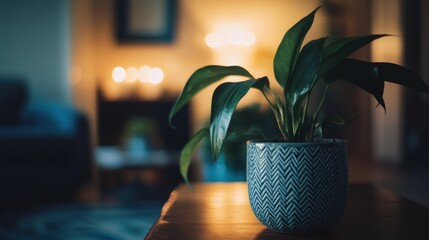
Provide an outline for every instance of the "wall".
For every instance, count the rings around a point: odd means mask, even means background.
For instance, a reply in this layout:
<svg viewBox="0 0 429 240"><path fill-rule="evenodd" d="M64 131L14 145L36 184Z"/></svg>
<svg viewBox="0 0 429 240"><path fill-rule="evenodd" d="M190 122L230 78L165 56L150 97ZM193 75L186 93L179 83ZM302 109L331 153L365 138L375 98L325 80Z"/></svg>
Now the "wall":
<svg viewBox="0 0 429 240"><path fill-rule="evenodd" d="M401 87L395 84L385 83L384 98L387 110L386 115L380 107L372 111L372 138L374 146L374 152L375 158L379 161L387 162L391 164L399 165L403 155L402 150L403 139L402 132L402 120L401 116L403 113L402 108L403 96ZM395 36L385 38L374 42L372 50L372 61L379 62L390 62L402 64L403 50L403 43L401 27L401 23L400 0L378 0L373 2L372 18L373 18L372 33L387 33ZM377 105L374 99L373 105Z"/></svg>
<svg viewBox="0 0 429 240"><path fill-rule="evenodd" d="M69 73L70 29L69 23L70 19L69 6L69 0L42 0L38 1L24 0L1 0L0 6L0 75L19 76L24 77L28 82L30 89L30 99L40 101L47 101L52 100L67 103L71 101L71 93L68 80Z"/></svg>
<svg viewBox="0 0 429 240"><path fill-rule="evenodd" d="M176 38L172 44L143 43L127 44L119 44L115 38L115 31L114 0L94 0L94 37L95 45L94 66L96 79L108 97L113 99L121 96L126 84L118 84L112 81L111 72L114 67L119 65L125 67L147 65L161 67L164 71L165 78L159 87L145 85L146 95L161 90L164 97L175 96L179 94L189 76L198 68L208 64L226 64L215 57L225 53L216 53L205 45L204 40L205 35L222 25L237 25L252 31L256 37L256 43L248 53L249 58L242 62L255 76L262 76L267 75L274 81L272 66L272 60L278 45L287 29L319 5L319 1L281 0L241 0L237 1L221 0L216 1L206 0L183 0L179 1ZM198 95L193 103L194 113L193 120L201 125L208 118L210 97L213 87ZM323 36L325 32L325 17L322 9L317 15L314 27L309 34L309 38ZM260 99L259 95L255 93L253 99Z"/></svg>
<svg viewBox="0 0 429 240"><path fill-rule="evenodd" d="M93 21L94 4L94 0L72 0L71 3L71 57L70 63L71 75L72 98L75 105L87 115L90 121L93 143L96 144L97 135L96 132L96 86L94 64L94 47L95 43L94 38L94 19Z"/></svg>
<svg viewBox="0 0 429 240"><path fill-rule="evenodd" d="M325 116L340 116L346 119L351 119L360 115L358 120L341 127L329 127L325 129L325 137L346 139L348 143L348 150L351 161L355 160L366 164L371 161L372 147L370 131L371 127L370 112L373 107L370 101L371 96L366 92L346 81L339 81L331 87L327 96L322 110ZM329 34L339 36L349 37L353 36L366 35L370 33L371 17L368 16L371 4L370 0L363 0L359 1L349 0L325 0L324 4L328 10L329 21L328 19ZM370 46L366 46L353 53L350 57L356 59L369 60L370 56Z"/></svg>
<svg viewBox="0 0 429 240"><path fill-rule="evenodd" d="M403 89L403 113L402 117L403 129L403 140L402 144L403 152L403 165L414 166L427 163L429 158L429 152L427 147L429 144L429 128L427 124L429 121L429 112L422 109L429 109L429 95L417 92L410 89ZM417 74L427 83L429 78L428 73L428 54L429 38L428 40L429 18L427 15L429 8L427 1L413 0L402 2L401 7L403 13L402 20L402 26L404 37L404 55L403 59L404 65Z"/></svg>

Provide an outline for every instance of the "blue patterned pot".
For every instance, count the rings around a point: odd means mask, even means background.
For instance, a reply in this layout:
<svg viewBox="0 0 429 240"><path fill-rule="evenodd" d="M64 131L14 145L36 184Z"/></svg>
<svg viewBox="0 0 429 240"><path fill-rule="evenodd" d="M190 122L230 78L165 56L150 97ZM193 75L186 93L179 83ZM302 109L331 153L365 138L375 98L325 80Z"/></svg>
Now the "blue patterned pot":
<svg viewBox="0 0 429 240"><path fill-rule="evenodd" d="M296 143L252 141L247 141L247 179L250 203L252 210L259 221L274 231L285 232L310 232L324 229L338 222L341 217L345 207L348 188L348 167L346 149L346 142L341 140L327 140L322 142L312 143Z"/></svg>

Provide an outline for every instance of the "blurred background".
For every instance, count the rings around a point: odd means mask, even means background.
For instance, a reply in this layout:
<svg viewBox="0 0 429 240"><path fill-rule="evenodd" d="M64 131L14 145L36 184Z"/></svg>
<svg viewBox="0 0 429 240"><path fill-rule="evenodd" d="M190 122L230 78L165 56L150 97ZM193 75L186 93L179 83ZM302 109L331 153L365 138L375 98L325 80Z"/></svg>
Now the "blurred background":
<svg viewBox="0 0 429 240"><path fill-rule="evenodd" d="M79 238L80 234L99 236L107 235L123 239L134 236L142 238L152 224L172 189L182 182L178 167L180 150L192 134L208 122L213 86L198 94L192 103L183 109L173 122L177 129L170 128L167 120L169 112L189 76L197 69L205 65L242 65L255 76L269 76L275 91L281 91L274 79L272 61L278 45L287 29L318 6L322 6L306 39L312 39L327 35L349 36L382 33L392 34L354 53L353 57L363 60L398 63L411 69L429 84L429 15L429 2L421 0L314 0L308 1L288 0L42 0L0 0L0 239L17 239L32 236L63 236L66 231L70 239ZM348 140L351 182L374 182L429 207L429 149L429 97L388 83L385 87L386 114L370 95L345 83L339 83L332 89L325 105L324 113L340 115L347 119L362 114L359 120L341 128L329 130L328 135ZM196 154L190 173L193 181L245 181L245 138L231 138L218 163L211 162L207 143L203 143ZM231 126L256 128L271 133L275 124L260 94L256 91L250 93L240 104ZM112 224L118 227L111 231L105 231ZM79 224L69 219L79 219Z"/></svg>

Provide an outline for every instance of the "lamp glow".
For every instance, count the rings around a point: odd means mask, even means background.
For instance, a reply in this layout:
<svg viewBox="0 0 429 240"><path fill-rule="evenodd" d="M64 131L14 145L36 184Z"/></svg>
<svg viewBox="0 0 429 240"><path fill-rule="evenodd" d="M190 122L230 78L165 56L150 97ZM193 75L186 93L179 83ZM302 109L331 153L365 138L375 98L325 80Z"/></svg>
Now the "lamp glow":
<svg viewBox="0 0 429 240"><path fill-rule="evenodd" d="M255 42L255 35L250 31L243 30L237 29L233 29L231 30L219 32L211 32L206 35L205 40L206 45L211 48L218 48L223 47L229 45L240 46L244 46L248 47L252 46Z"/></svg>
<svg viewBox="0 0 429 240"><path fill-rule="evenodd" d="M140 82L144 83L149 82L150 77L151 67L147 65L146 65L139 67L139 73L138 78Z"/></svg>
<svg viewBox="0 0 429 240"><path fill-rule="evenodd" d="M162 70L158 67L153 67L150 72L150 76L149 81L150 83L155 85L161 83L164 77L164 74Z"/></svg>
<svg viewBox="0 0 429 240"><path fill-rule="evenodd" d="M120 66L118 66L114 68L112 72L112 77L115 82L120 83L124 81L126 77L126 72L124 68Z"/></svg>
<svg viewBox="0 0 429 240"><path fill-rule="evenodd" d="M206 34L205 41L206 45L211 48L218 48L222 46L223 44L223 42L222 35L218 33L213 32Z"/></svg>
<svg viewBox="0 0 429 240"><path fill-rule="evenodd" d="M137 80L138 76L138 70L134 67L128 67L126 70L126 78L125 78L127 82L135 82Z"/></svg>
<svg viewBox="0 0 429 240"><path fill-rule="evenodd" d="M244 31L243 34L243 40L242 44L245 46L252 46L255 42L255 36L252 32L248 31Z"/></svg>
<svg viewBox="0 0 429 240"><path fill-rule="evenodd" d="M242 45L242 44L244 40L244 35L242 31L237 31L237 30L235 31L231 31L229 34L228 38L228 42L232 44L233 45Z"/></svg>

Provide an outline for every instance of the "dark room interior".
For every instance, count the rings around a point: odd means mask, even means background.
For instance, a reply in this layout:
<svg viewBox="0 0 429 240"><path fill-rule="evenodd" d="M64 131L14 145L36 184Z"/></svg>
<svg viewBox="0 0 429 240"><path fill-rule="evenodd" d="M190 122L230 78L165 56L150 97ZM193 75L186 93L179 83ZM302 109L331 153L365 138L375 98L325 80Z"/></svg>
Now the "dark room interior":
<svg viewBox="0 0 429 240"><path fill-rule="evenodd" d="M359 212L347 212L338 225L329 230L309 235L279 235L260 224L253 215L235 214L233 207L216 214L228 202L248 205L246 182L246 137L233 137L227 140L218 160L213 162L209 141L203 141L193 155L188 174L191 185L187 186L181 174L180 160L183 149L191 137L210 122L210 104L215 87L211 85L202 91L169 122L169 115L186 82L195 70L207 65L241 65L256 75L274 79L273 62L277 48L286 30L320 5L313 24L304 42L327 35L342 37L375 34L389 34L354 52L351 56L362 61L394 63L406 67L429 83L429 1L419 0L239 0L235 1L223 0L0 0L0 239L173 239L268 239L345 239L429 239L425 227L429 227L429 96L391 83L383 84L386 112L372 95L344 81L333 85L321 109L321 115L343 116L353 120L344 126L328 128L324 137L347 140L349 203L369 204L361 212L367 216L377 216L378 206L369 202L378 197L387 205L399 202L398 206L412 204L409 211L391 212L386 208L383 216L395 216L388 219L361 220ZM252 89L238 105L230 124L231 129L257 129L276 139L276 123L262 94ZM241 226L232 224L251 218L251 226L260 234L235 236L241 234ZM224 229L212 224L199 229L191 219L201 219L204 224L218 220L227 225ZM357 230L359 220L374 226ZM281 85L271 84L274 93L282 93ZM212 198L213 204L203 205L204 198ZM353 237L343 238L350 232L361 232ZM195 197L195 207L185 201ZM164 227L172 232L157 235ZM310 102L309 109L315 109L317 102ZM201 209L200 214L183 209ZM367 192L363 185L377 190ZM206 207L216 209L211 211L201 210ZM427 222L415 226L414 221ZM169 221L178 225L162 225ZM321 88L315 94L322 94Z"/></svg>

